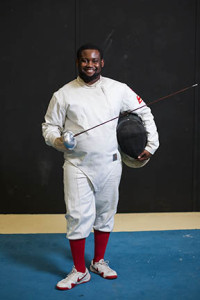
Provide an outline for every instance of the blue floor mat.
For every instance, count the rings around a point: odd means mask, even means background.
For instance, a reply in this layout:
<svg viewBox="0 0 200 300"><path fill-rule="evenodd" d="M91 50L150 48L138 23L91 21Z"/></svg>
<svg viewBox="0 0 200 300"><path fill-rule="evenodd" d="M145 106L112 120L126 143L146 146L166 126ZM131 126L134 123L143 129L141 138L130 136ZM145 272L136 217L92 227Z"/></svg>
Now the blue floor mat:
<svg viewBox="0 0 200 300"><path fill-rule="evenodd" d="M114 268L118 273L118 278L114 280L106 280L93 273L90 282L77 286L71 290L67 291L59 291L55 289L55 284L70 272L73 264L68 241L65 238L65 234L24 234L0 235L0 300L41 300L84 299L107 300L117 299L124 300L128 299L145 300L196 300L200 299L200 230L179 230L177 231L133 232L116 232L111 234L105 257L105 260L110 260L110 266ZM88 267L93 256L93 234L91 234L86 241L86 263Z"/></svg>

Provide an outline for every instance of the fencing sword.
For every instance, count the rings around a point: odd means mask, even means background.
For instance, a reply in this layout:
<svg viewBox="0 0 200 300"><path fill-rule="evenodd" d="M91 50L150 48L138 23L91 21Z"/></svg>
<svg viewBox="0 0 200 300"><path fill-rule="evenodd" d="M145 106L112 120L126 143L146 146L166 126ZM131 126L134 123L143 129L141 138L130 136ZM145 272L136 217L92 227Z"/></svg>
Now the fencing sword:
<svg viewBox="0 0 200 300"><path fill-rule="evenodd" d="M64 143L66 147L70 150L72 150L74 149L76 145L76 141L75 137L76 137L87 132L105 124L106 124L117 119L119 119L120 115L117 116L112 118L104 122L98 124L94 126L82 131L75 134L69 131L65 132L63 138L64 136ZM196 83L188 87L183 88L175 92L171 93L167 95L154 100L148 103L138 107L130 111L123 113L123 115L127 115L136 111L147 106L150 106L165 99L169 98L173 96L181 93L185 91L198 86L198 83Z"/></svg>
<svg viewBox="0 0 200 300"><path fill-rule="evenodd" d="M193 86L186 87L182 89L167 95L159 98L155 100L150 102L147 104L141 106L137 108L127 112L124 114L129 114L136 111L137 110L147 106L149 106L153 104L168 98L178 94L187 90L195 87L199 85L197 83L195 84L191 85ZM89 128L74 135L74 137L78 136L84 133L94 129L107 123L117 119L120 117L118 116L115 117L99 124Z"/></svg>

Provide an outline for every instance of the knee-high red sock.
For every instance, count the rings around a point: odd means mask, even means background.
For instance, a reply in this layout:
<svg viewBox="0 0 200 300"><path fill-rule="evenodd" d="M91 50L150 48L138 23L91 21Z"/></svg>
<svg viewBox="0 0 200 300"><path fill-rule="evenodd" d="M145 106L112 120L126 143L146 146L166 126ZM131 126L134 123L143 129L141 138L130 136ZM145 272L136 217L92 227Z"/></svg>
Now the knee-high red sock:
<svg viewBox="0 0 200 300"><path fill-rule="evenodd" d="M110 234L110 232L105 232L94 230L94 236L95 246L94 257L93 262L97 262L101 259L104 259L104 257L108 241Z"/></svg>
<svg viewBox="0 0 200 300"><path fill-rule="evenodd" d="M85 239L73 240L69 240L71 249L72 257L73 257L74 265L77 271L80 272L84 273L86 269L85 264L85 240L87 239L83 238Z"/></svg>

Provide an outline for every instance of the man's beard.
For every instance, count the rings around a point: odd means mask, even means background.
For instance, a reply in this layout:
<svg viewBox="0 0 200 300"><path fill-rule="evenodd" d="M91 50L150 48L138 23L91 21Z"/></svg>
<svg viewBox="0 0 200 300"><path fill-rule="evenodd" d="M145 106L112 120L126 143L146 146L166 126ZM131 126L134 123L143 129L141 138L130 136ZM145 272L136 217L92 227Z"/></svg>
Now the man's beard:
<svg viewBox="0 0 200 300"><path fill-rule="evenodd" d="M88 83L96 79L100 76L101 72L95 72L92 76L88 76L88 75L81 71L79 71L79 75L82 80L86 83Z"/></svg>

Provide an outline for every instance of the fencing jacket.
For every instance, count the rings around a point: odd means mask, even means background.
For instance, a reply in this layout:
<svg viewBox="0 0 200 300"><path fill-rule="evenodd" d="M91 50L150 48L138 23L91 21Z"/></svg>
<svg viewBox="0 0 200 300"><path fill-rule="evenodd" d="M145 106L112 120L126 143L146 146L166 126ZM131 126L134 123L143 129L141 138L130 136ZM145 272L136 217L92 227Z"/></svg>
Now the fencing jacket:
<svg viewBox="0 0 200 300"><path fill-rule="evenodd" d="M101 76L99 80L91 85L86 84L80 77L70 82L55 92L49 104L45 118L45 123L42 124L43 135L47 144L53 146L55 139L61 136L64 131L71 131L75 134L113 118L125 111L129 111L141 107L136 112L142 119L147 132L148 141L145 149L152 154L155 152L159 145L157 130L151 110L147 106L143 107L145 104L141 98L125 84L105 77ZM76 137L77 145L74 150L66 150L64 153L64 158L84 172L91 181L95 190L100 189L113 167L116 161L121 160L119 152L116 134L116 130L118 119L116 119Z"/></svg>

